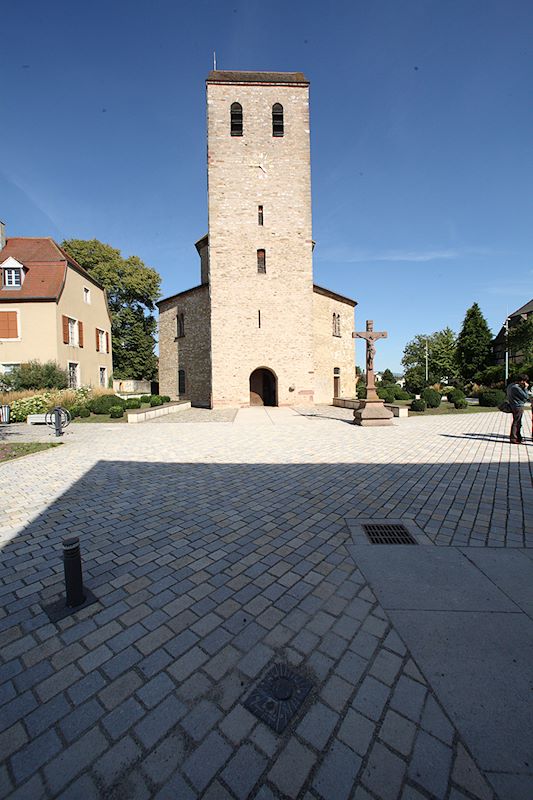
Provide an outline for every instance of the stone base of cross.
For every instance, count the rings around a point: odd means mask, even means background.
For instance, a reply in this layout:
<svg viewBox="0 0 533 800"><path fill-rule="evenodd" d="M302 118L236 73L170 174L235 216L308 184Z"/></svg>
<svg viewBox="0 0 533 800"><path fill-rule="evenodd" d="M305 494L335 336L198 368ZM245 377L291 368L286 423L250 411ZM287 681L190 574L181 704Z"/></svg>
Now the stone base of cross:
<svg viewBox="0 0 533 800"><path fill-rule="evenodd" d="M387 338L387 332L374 332L373 327L373 320L366 320L366 330L362 332L353 332L352 337L366 340L366 364L367 386L367 399L360 401L359 406L354 412L354 424L362 426L383 426L392 424L393 412L384 407L384 401L378 397L375 387L374 365L375 347L375 341L381 338Z"/></svg>

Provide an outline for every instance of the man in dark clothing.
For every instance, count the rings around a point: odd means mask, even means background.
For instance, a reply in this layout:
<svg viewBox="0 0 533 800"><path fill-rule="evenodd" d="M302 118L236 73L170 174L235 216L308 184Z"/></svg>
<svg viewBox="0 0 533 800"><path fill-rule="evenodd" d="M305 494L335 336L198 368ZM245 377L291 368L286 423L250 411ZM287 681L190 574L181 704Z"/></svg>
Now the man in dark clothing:
<svg viewBox="0 0 533 800"><path fill-rule="evenodd" d="M516 444L522 444L521 428L525 402L529 399L528 389L529 385L529 379L528 375L520 375L516 381L510 383L507 389L507 399L509 403L513 417L510 434L510 442Z"/></svg>

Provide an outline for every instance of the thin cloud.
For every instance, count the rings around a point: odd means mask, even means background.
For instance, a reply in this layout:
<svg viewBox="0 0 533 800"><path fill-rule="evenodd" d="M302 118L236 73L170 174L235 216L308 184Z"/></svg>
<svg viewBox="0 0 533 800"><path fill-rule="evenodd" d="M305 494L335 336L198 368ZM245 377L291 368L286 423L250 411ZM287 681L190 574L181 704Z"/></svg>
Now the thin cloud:
<svg viewBox="0 0 533 800"><path fill-rule="evenodd" d="M394 250L374 251L339 249L326 250L318 254L320 260L325 260L346 263L391 262L427 262L439 260L453 260L469 255L487 255L489 251L481 248L467 248L463 249L408 250Z"/></svg>

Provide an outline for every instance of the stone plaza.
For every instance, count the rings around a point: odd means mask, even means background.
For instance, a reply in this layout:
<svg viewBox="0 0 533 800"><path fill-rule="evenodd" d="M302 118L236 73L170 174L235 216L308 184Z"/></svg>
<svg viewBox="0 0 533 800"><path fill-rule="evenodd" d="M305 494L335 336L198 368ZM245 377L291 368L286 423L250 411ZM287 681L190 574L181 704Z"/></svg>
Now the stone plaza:
<svg viewBox="0 0 533 800"><path fill-rule="evenodd" d="M385 428L356 427L350 410L321 406L301 408L192 409L143 424L72 424L62 446L2 465L0 660L0 798L156 800L304 798L308 800L529 800L533 795L533 730L531 704L533 652L532 443L529 413L524 446L509 446L508 417L499 412L404 418ZM313 686L283 732L278 734L244 707L247 697L275 664L287 665ZM85 583L98 601L53 624L42 609L63 591L62 538L80 537ZM402 522L414 535L418 545L371 545L361 532L363 522ZM16 441L53 439L48 431L15 424L6 433Z"/></svg>

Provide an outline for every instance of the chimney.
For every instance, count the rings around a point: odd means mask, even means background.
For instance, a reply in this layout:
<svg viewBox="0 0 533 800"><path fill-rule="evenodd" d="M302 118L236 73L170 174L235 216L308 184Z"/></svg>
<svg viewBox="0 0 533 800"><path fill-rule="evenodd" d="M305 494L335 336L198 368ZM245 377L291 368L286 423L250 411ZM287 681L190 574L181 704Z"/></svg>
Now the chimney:
<svg viewBox="0 0 533 800"><path fill-rule="evenodd" d="M4 248L6 243L5 230L5 223L0 220L0 251Z"/></svg>

